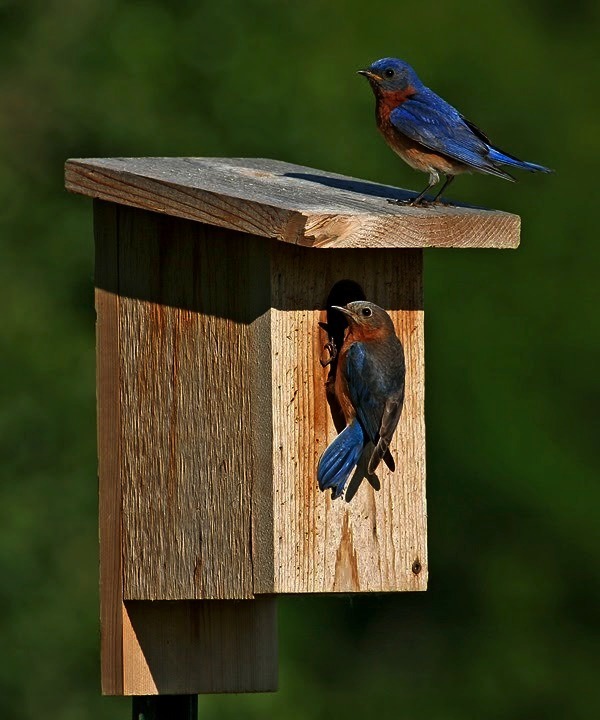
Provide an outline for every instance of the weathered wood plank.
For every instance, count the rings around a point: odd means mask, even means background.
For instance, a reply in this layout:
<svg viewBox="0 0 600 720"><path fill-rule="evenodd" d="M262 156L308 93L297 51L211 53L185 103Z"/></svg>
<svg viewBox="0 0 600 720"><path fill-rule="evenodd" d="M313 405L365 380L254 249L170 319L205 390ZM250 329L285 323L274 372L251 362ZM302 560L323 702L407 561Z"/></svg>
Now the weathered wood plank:
<svg viewBox="0 0 600 720"><path fill-rule="evenodd" d="M124 669L122 694L133 695L262 692L276 691L278 682L277 603L273 596L244 601L127 601L124 606L123 621Z"/></svg>
<svg viewBox="0 0 600 720"><path fill-rule="evenodd" d="M424 350L422 250L341 251L326 253L276 244L273 255L272 346L275 350L272 361L274 553L275 557L274 592L287 593L424 590L427 585L424 395ZM391 447L398 468L392 473L382 465L378 474L382 489L375 491L365 478L358 489L349 485L350 502L339 499L332 503L329 493L320 493L316 480L316 467L321 453L336 435L324 390L328 371L318 363L326 337L317 324L327 318L322 310L331 287L344 278L361 284L367 298L388 309L405 348L407 367L405 407Z"/></svg>
<svg viewBox="0 0 600 720"><path fill-rule="evenodd" d="M120 343L122 438L124 593L125 599L199 599L252 598L254 591L252 545L252 484L255 480L252 401L253 322L268 310L268 257L259 251L256 238L122 207L119 234Z"/></svg>
<svg viewBox="0 0 600 720"><path fill-rule="evenodd" d="M103 692L107 694L121 694L123 690L122 665L122 583L121 524L120 421L119 324L119 298L115 291L118 285L118 206L96 201L94 209L95 251L95 298L97 317L96 329L97 337L97 389L99 508L101 650L101 676Z"/></svg>
<svg viewBox="0 0 600 720"><path fill-rule="evenodd" d="M89 196L291 243L321 248L448 247L470 248L477 247L513 248L519 245L520 218L510 213L466 207L442 206L422 208L390 204L387 199L406 199L412 195L400 189L283 162L262 159L191 158L111 158L107 159L77 159L66 161L66 189Z"/></svg>

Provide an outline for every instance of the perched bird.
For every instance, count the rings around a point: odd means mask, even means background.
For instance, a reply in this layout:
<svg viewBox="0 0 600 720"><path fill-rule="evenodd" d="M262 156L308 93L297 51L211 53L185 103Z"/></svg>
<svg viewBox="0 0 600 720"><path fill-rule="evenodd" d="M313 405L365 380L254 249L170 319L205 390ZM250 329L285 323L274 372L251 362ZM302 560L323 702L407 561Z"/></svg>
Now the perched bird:
<svg viewBox="0 0 600 720"><path fill-rule="evenodd" d="M422 203L427 192L445 175L445 182L433 199L434 203L457 175L475 171L500 177L512 181L516 179L500 166L509 166L533 172L549 173L553 171L538 164L522 161L494 146L486 135L448 103L423 84L411 66L401 60L393 58L385 58L375 62L368 68L357 72L367 78L376 97L376 114L377 126L390 147L412 168L429 174L429 185L410 203L414 205Z"/></svg>
<svg viewBox="0 0 600 720"><path fill-rule="evenodd" d="M405 364L403 347L397 336L390 316L380 307L368 301L353 301L345 307L332 306L345 315L348 324L342 346L339 352L335 383L335 391L346 420L346 427L327 448L319 460L317 473L320 490L331 488L334 499L341 495L351 473L366 449L369 454L368 474L374 473L382 459L392 471L396 467L389 451L390 441L399 421L403 406L405 379Z"/></svg>

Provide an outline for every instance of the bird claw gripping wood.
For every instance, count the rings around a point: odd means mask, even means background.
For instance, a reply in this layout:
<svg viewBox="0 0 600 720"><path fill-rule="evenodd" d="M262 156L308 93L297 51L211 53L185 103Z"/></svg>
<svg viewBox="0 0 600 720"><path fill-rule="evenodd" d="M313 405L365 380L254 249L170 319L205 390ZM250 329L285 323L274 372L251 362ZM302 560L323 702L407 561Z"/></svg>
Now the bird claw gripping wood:
<svg viewBox="0 0 600 720"><path fill-rule="evenodd" d="M322 353L320 359L320 364L324 367L330 365L337 356L338 351L334 339L328 334L328 342L324 345ZM321 328L328 332L328 327L326 323L319 323ZM324 353L327 352L327 355Z"/></svg>
<svg viewBox="0 0 600 720"><path fill-rule="evenodd" d="M320 364L324 367L328 366L334 361L337 356L337 348L332 338L323 346L323 352L320 359ZM325 350L329 354L325 356Z"/></svg>

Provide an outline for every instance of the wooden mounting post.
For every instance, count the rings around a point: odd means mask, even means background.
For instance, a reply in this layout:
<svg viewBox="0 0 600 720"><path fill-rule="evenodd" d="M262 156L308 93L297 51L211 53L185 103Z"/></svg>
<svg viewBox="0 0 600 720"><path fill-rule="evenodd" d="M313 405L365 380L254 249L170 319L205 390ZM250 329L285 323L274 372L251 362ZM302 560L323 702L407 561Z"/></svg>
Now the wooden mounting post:
<svg viewBox="0 0 600 720"><path fill-rule="evenodd" d="M276 594L284 593L384 592L427 589L424 392L423 248L460 247L514 248L519 244L519 217L507 213L460 207L415 208L388 202L408 197L403 190L276 161L239 159L149 158L72 160L66 166L67 189L95 198L101 573L102 661L103 688L106 693L140 695L273 690L277 683ZM379 472L380 490L363 481L348 498L335 501L317 489L316 468L319 456L337 432L327 402L327 371L319 362L326 339L321 327L330 290L343 279L359 284L367 298L389 310L405 349L407 368L405 408L391 448L399 469Z"/></svg>

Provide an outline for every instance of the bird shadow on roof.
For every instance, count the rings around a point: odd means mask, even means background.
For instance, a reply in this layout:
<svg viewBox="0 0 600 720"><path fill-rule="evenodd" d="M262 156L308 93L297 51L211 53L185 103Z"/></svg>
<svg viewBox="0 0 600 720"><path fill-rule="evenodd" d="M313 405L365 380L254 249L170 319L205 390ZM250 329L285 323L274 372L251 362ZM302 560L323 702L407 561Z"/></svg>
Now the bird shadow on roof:
<svg viewBox="0 0 600 720"><path fill-rule="evenodd" d="M328 175L296 172L283 173L283 177L293 178L360 195L378 198L388 201L392 200L407 203L417 197L418 193L395 187L363 180ZM482 210L488 209L472 204L454 201L450 202L446 201L429 207L444 209L445 206L451 208L455 207Z"/></svg>
<svg viewBox="0 0 600 720"><path fill-rule="evenodd" d="M319 184L336 189L367 196L404 201L408 201L417 196L415 193L391 186L366 181L340 177L334 177L327 175L293 172L287 172L282 176Z"/></svg>

